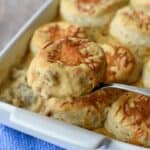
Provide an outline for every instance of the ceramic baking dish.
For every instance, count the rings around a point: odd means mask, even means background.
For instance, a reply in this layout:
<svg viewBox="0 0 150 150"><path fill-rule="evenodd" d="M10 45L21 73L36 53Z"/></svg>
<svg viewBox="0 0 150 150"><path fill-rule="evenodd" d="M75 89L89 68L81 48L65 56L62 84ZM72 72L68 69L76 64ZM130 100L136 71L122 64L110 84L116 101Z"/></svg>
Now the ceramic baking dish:
<svg viewBox="0 0 150 150"><path fill-rule="evenodd" d="M66 149L73 150L99 150L103 149L108 150L145 150L149 148L144 148L136 146L115 140L108 138L104 136L82 128L78 127L56 120L52 118L45 117L35 113L25 110L0 102L0 123L1 123L15 129L28 134L46 141L60 146ZM0 53L0 82L2 82L7 76L10 69L11 68L20 61L28 48L28 44L32 34L35 29L40 25L44 23L48 22L54 18L57 12L58 4L58 0L47 0L39 10L27 23L17 34Z"/></svg>

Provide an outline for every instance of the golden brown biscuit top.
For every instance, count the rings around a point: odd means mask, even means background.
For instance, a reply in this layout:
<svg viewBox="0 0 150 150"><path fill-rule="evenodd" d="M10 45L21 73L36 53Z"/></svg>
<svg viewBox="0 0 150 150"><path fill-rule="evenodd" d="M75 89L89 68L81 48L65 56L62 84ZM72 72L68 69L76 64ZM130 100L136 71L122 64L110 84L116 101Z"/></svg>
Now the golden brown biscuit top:
<svg viewBox="0 0 150 150"><path fill-rule="evenodd" d="M119 46L115 46L110 44L108 48L108 49L112 49L110 51L108 50L109 51L104 50L105 52L107 62L107 66L106 75L105 74L106 81L108 80L109 82L109 80L113 81L117 81L118 80L117 77L117 73L119 74L120 71L124 71L124 69L129 72L133 71L134 68L136 64L135 58L134 57L130 51L130 50L124 47Z"/></svg>
<svg viewBox="0 0 150 150"><path fill-rule="evenodd" d="M41 52L44 56L48 62L54 63L55 62L59 61L69 66L77 66L81 64L86 64L91 70L95 71L98 69L96 69L101 63L99 62L103 61L100 59L104 57L103 52L102 55L96 60L95 60L91 58L95 55L91 53L93 49L94 51L95 47L93 47L92 47L90 51L87 50L90 45L91 44L95 44L93 45L97 47L95 48L97 49L95 50L100 52L101 48L97 46L97 44L86 39L68 38L64 38L66 39L62 39L56 42L55 43L51 42L48 44L46 44ZM55 45L55 46L53 45L54 43Z"/></svg>
<svg viewBox="0 0 150 150"><path fill-rule="evenodd" d="M143 124L144 123L147 128L150 129L150 97L145 96L143 95L131 93L128 93L124 94L124 95L120 97L120 99L122 102L117 112L116 113L116 114L120 112L121 110L124 114L124 116L121 121L121 122L125 121L128 117L132 117L132 121L130 125L134 125L132 126L138 125L138 126Z"/></svg>
<svg viewBox="0 0 150 150"><path fill-rule="evenodd" d="M125 15L131 20L135 20L138 27L146 30L150 30L150 16L145 14L144 12L140 11L131 11L129 12L125 12L124 15Z"/></svg>
<svg viewBox="0 0 150 150"><path fill-rule="evenodd" d="M85 12L89 14L91 14L95 13L93 7L97 5L100 1L101 0L77 0L77 7L79 11Z"/></svg>
<svg viewBox="0 0 150 150"><path fill-rule="evenodd" d="M80 42L76 43L72 43L70 40L66 39L62 40L61 41L61 42L57 44L55 48L56 48L56 49L52 51L49 54L48 52L47 60L50 62L57 62L55 61L59 60L65 64L72 66L75 66L81 64L82 58L82 56L80 52L79 53L79 49L85 46L83 42L82 45Z"/></svg>
<svg viewBox="0 0 150 150"><path fill-rule="evenodd" d="M53 23L55 24L52 24L48 26L46 26L40 29L39 32L44 32L48 33L51 40L52 41L54 41L62 38L71 37L77 37L84 38L85 36L85 32L83 28L81 27L76 26L72 25L68 25L66 28L62 26L64 24L59 23L61 24L57 23ZM48 42L49 44L49 41Z"/></svg>

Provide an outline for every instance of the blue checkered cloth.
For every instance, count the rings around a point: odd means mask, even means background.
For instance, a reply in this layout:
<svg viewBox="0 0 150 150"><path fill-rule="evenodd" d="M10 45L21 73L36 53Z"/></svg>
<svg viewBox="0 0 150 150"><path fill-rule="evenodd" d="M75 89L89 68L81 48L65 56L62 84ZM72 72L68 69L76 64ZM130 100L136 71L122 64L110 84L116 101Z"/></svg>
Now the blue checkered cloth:
<svg viewBox="0 0 150 150"><path fill-rule="evenodd" d="M32 137L16 131L5 126L1 125L0 126L0 150L65 150L63 149L48 143Z"/></svg>

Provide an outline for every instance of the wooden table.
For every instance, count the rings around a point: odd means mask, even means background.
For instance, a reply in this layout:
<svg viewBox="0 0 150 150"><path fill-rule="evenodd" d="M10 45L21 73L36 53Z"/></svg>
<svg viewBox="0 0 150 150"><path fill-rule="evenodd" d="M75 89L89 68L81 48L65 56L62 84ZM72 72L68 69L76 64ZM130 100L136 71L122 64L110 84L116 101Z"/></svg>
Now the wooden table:
<svg viewBox="0 0 150 150"><path fill-rule="evenodd" d="M15 34L19 29L33 14L41 5L45 0L0 0L0 51Z"/></svg>

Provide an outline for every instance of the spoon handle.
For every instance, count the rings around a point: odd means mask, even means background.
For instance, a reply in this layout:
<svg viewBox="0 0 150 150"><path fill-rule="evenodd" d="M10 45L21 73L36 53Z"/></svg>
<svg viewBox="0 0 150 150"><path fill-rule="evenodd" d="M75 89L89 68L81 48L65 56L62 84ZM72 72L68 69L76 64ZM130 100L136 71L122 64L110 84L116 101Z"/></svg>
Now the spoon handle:
<svg viewBox="0 0 150 150"><path fill-rule="evenodd" d="M142 94L146 96L150 96L150 89L142 88L137 87L123 84L115 83L111 83L113 84L103 84L105 85L100 88L110 88L108 87L113 88L115 88L129 91L137 93Z"/></svg>

